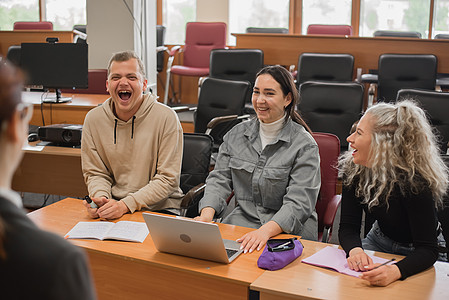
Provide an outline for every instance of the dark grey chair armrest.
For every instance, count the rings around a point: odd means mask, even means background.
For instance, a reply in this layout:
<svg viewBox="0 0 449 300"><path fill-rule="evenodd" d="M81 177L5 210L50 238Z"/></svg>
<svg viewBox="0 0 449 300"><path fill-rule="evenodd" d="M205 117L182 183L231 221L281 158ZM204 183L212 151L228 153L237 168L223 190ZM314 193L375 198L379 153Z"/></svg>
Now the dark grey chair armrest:
<svg viewBox="0 0 449 300"><path fill-rule="evenodd" d="M182 200L181 205L181 209L187 209L192 203L193 199L203 192L206 186L206 184L205 183L201 183L194 187L189 190L185 195Z"/></svg>
<svg viewBox="0 0 449 300"><path fill-rule="evenodd" d="M361 77L361 82L364 83L377 83L378 81L378 75L376 74L362 74Z"/></svg>
<svg viewBox="0 0 449 300"><path fill-rule="evenodd" d="M249 115L247 114L245 115L240 115L242 116L237 115L233 115L217 117L213 118L207 125L206 134L210 134L211 130L216 126L219 124L235 120L248 119L252 116Z"/></svg>

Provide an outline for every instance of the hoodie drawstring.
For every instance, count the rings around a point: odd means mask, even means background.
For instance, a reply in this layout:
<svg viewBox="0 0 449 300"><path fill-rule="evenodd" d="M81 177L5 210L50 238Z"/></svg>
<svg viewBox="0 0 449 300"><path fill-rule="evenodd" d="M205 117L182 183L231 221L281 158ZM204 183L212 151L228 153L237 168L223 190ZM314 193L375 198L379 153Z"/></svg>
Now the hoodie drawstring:
<svg viewBox="0 0 449 300"><path fill-rule="evenodd" d="M116 144L116 132L118 121L119 120L115 119L114 134L114 144Z"/></svg>
<svg viewBox="0 0 449 300"><path fill-rule="evenodd" d="M118 124L118 120L116 119L115 118L114 134L114 144L116 144L116 133ZM137 116L133 116L132 121L132 126L131 139L133 139L134 133L134 125L136 117Z"/></svg>
<svg viewBox="0 0 449 300"><path fill-rule="evenodd" d="M132 121L132 128L131 139L133 139L134 129L134 122L136 118L136 116L133 116Z"/></svg>

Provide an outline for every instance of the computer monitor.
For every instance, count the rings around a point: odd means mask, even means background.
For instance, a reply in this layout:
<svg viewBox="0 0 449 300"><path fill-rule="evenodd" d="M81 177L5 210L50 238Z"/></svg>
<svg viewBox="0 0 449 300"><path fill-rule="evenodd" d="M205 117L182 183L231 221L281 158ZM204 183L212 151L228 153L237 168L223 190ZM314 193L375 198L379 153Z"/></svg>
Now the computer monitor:
<svg viewBox="0 0 449 300"><path fill-rule="evenodd" d="M42 86L45 88L55 88L57 97L44 99L44 102L60 103L69 101L70 98L61 98L60 88L88 88L88 45L79 43L56 43L21 43L21 66L27 77L27 84Z"/></svg>

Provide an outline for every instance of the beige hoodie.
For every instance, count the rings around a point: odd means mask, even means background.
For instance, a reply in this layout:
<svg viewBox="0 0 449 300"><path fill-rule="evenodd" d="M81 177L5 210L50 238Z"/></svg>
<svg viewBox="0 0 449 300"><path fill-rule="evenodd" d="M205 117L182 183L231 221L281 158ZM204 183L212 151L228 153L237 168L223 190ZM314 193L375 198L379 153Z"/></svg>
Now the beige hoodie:
<svg viewBox="0 0 449 300"><path fill-rule="evenodd" d="M183 137L182 128L175 112L168 107L156 101L156 97L149 93L134 116L126 122L119 119L115 116L112 110L113 103L111 97L100 107L92 109L86 116L83 128L81 153L83 174L90 196L95 197L103 196L123 201L132 213L145 207L152 210L158 210L168 208L179 208L182 195L179 184L183 147Z"/></svg>

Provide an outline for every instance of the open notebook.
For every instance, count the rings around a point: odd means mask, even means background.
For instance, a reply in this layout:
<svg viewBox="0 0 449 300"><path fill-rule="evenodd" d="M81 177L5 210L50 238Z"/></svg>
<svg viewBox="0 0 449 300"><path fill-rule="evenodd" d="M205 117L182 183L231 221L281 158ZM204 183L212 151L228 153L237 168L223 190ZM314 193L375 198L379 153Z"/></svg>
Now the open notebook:
<svg viewBox="0 0 449 300"><path fill-rule="evenodd" d="M351 270L348 266L346 258L346 254L344 250L332 247L333 246L327 246L327 247L306 258L301 261L305 263L317 266L331 269L344 274L356 277L360 276L362 272ZM383 263L389 260L375 256L370 256L374 263Z"/></svg>

